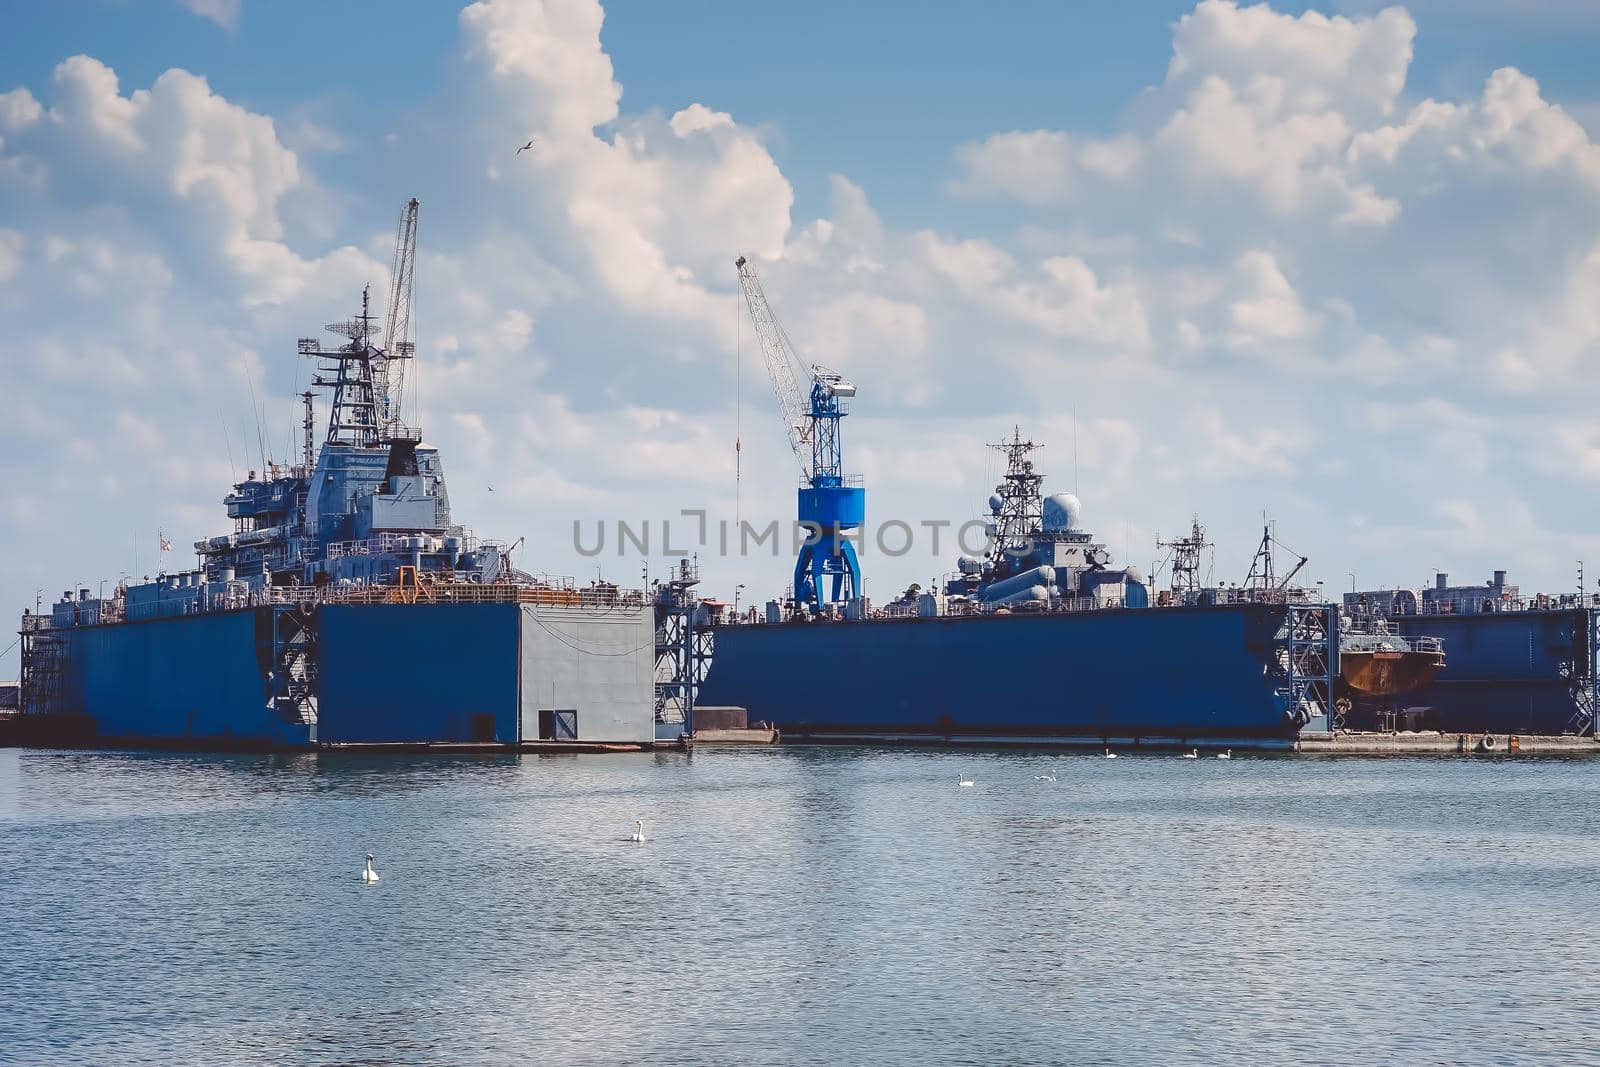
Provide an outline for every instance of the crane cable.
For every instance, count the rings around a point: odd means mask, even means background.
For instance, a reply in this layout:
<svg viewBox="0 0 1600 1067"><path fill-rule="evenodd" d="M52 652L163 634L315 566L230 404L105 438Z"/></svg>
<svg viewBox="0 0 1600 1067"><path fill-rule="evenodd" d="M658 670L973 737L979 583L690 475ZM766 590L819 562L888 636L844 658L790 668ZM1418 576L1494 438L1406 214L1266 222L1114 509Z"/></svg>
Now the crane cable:
<svg viewBox="0 0 1600 1067"><path fill-rule="evenodd" d="M630 656L654 647L656 643L653 629L651 641L640 646L614 651L603 651L586 648L570 639L571 635L562 634L548 625L540 615L536 606L529 613L548 634L567 647L583 655L610 658Z"/></svg>
<svg viewBox="0 0 1600 1067"><path fill-rule="evenodd" d="M742 472L742 323L743 313L741 292L735 292L734 297L736 325L736 434L735 449L736 471L735 498L735 527L738 528L742 517L741 504Z"/></svg>

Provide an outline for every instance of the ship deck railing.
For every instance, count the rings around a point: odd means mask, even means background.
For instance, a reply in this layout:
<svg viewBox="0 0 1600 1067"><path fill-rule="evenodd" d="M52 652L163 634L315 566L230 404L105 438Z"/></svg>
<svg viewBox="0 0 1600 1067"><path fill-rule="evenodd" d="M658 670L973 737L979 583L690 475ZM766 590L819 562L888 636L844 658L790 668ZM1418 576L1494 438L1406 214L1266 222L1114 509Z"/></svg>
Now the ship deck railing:
<svg viewBox="0 0 1600 1067"><path fill-rule="evenodd" d="M330 604L382 605L399 604L510 604L603 610L644 608L649 602L642 590L605 587L548 586L507 583L440 582L426 581L412 585L369 585L350 587L275 587L239 595L216 596L205 602L197 600L184 602L178 611L154 612L129 621L119 600L102 600L100 612L92 618L58 627L50 613L26 614L20 620L19 633L28 634L66 631L81 625L99 625L224 613L270 606L295 606L307 610Z"/></svg>
<svg viewBox="0 0 1600 1067"><path fill-rule="evenodd" d="M1570 593L1566 594L1537 594L1531 597L1499 598L1487 595L1480 598L1457 597L1422 601L1413 608L1409 605L1395 604L1387 610L1375 610L1364 605L1355 606L1353 610L1358 613L1365 611L1387 619L1570 610L1586 608L1600 610L1600 594L1581 595ZM1344 594L1346 610L1352 610L1349 594ZM1384 589L1381 593L1392 592Z"/></svg>
<svg viewBox="0 0 1600 1067"><path fill-rule="evenodd" d="M1490 614L1587 609L1600 609L1600 593L1537 593L1525 595L1496 590L1495 586L1485 585L1479 592L1464 593L1457 589L1441 597L1436 589L1387 588L1344 593L1342 599L1345 611L1353 615L1368 615L1391 618L1425 616Z"/></svg>
<svg viewBox="0 0 1600 1067"><path fill-rule="evenodd" d="M508 582L492 582L486 585L473 582L423 582L418 585L363 585L355 589L335 590L322 598L321 603L380 605L384 603L511 603L572 608L644 608L646 594L636 589L603 590L587 589L552 589L535 585L513 585Z"/></svg>
<svg viewBox="0 0 1600 1067"><path fill-rule="evenodd" d="M398 553L401 549L401 540L408 540L419 535L409 534L381 533L374 537L358 540L332 542L327 545L325 554L328 561L349 556L380 555Z"/></svg>
<svg viewBox="0 0 1600 1067"><path fill-rule="evenodd" d="M1432 636L1412 636L1404 634L1346 630L1341 632L1341 646L1348 651L1413 652L1443 654L1444 648L1443 639Z"/></svg>
<svg viewBox="0 0 1600 1067"><path fill-rule="evenodd" d="M563 606L590 608L638 608L646 605L645 595L642 590L531 586L508 583L424 582L414 585L363 586L340 589L272 589L270 603L309 606L320 604L509 604Z"/></svg>
<svg viewBox="0 0 1600 1067"><path fill-rule="evenodd" d="M463 553L475 552L485 548L505 548L500 542L491 540L479 540L468 527L460 527L460 534L431 532L419 533L404 533L382 532L370 538L332 542L326 546L325 557L329 560L352 556L397 555L414 550L401 543L421 536L441 541L447 537L457 537L460 542L459 551Z"/></svg>
<svg viewBox="0 0 1600 1067"><path fill-rule="evenodd" d="M215 607L222 609L275 605L292 605L309 608L325 604L513 604L601 608L620 607L631 608L644 607L646 599L642 590L531 586L508 583L438 582L424 581L415 585L365 585L343 588L323 587L277 587L245 597L235 597Z"/></svg>
<svg viewBox="0 0 1600 1067"><path fill-rule="evenodd" d="M1531 597L1500 599L1488 596L1481 598L1458 598L1422 601L1417 612L1394 612L1393 615L1426 616L1489 614L1528 612L1588 608L1600 608L1600 595L1581 596L1572 594L1538 594Z"/></svg>
<svg viewBox="0 0 1600 1067"><path fill-rule="evenodd" d="M1273 606L1291 605L1313 607L1328 603L1317 599L1312 590L1296 588L1273 590L1239 588L1212 590L1213 596L1205 601L1150 601L1146 606L1130 608L1125 598L1113 596L1060 598L1048 604L1036 601L1007 604L986 604L971 600L948 599L943 609L935 615L924 614L918 608L904 602L895 602L873 610L866 618L872 621L914 621L933 618L963 618L991 616L1001 612L1011 615L1039 615L1076 614L1114 610L1165 611L1212 606L1264 605ZM794 617L786 612L781 619L771 623L758 609L752 608L745 612L717 617L709 624L713 627L747 625L783 625ZM862 621L859 616L851 617L842 609L818 616L818 622L845 622ZM1422 641L1440 643L1438 638L1404 638L1415 643Z"/></svg>

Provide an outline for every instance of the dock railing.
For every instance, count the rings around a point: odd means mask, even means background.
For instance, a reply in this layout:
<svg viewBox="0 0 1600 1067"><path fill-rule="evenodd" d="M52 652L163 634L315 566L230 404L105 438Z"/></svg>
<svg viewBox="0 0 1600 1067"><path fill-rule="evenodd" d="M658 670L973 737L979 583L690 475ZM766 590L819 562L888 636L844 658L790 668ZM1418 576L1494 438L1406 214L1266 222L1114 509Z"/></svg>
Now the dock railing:
<svg viewBox="0 0 1600 1067"><path fill-rule="evenodd" d="M1300 589L1268 590L1222 588L1208 591L1209 597L1197 603L1152 598L1146 607L1130 607L1123 596L1062 597L1049 602L1031 601L1009 604L986 604L972 598L950 596L937 615L925 615L915 606L898 601L873 609L866 619L874 621L900 621L911 623L930 618L956 618L993 615L1000 612L1011 615L1077 614L1115 610L1164 611L1253 604L1301 608L1325 606L1330 602L1316 599L1313 590ZM785 609L778 623L769 623L762 612L756 609L714 617L704 624L712 628L747 625L783 625L796 617L791 603ZM833 606L812 620L820 624L834 622L845 623L862 620L848 618L841 608ZM1438 641L1434 637L1416 640Z"/></svg>
<svg viewBox="0 0 1600 1067"><path fill-rule="evenodd" d="M413 586L391 585L370 585L340 588L323 587L319 588L293 587L271 589L260 603L295 604L306 607L322 604L492 604L505 603L592 608L639 608L646 604L643 591L633 589L530 586L509 583L434 582L422 581Z"/></svg>

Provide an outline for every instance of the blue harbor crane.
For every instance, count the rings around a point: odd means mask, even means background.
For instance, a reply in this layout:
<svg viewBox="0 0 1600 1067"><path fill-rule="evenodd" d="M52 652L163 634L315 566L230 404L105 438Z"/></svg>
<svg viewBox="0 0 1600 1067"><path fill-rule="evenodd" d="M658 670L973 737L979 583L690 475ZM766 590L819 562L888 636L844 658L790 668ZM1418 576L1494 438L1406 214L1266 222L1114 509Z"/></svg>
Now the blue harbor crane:
<svg viewBox="0 0 1600 1067"><path fill-rule="evenodd" d="M799 359L772 310L754 266L742 255L735 261L743 295L761 345L765 365L773 385L790 443L801 470L802 484L798 491L798 522L807 535L796 562L793 585L795 603L814 614L825 604L856 599L861 595L862 580L856 552L847 532L861 528L865 518L865 491L857 479L846 478L843 473L840 419L849 412L843 401L855 395L856 387L842 376L818 364L805 364ZM802 382L809 381L809 405L803 402Z"/></svg>

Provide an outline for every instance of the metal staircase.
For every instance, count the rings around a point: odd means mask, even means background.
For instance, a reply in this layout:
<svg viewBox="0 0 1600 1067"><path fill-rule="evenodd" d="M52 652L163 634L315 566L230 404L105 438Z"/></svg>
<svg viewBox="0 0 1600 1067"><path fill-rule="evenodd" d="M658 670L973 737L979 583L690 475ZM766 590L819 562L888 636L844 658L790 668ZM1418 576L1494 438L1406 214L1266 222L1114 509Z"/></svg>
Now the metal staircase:
<svg viewBox="0 0 1600 1067"><path fill-rule="evenodd" d="M1337 670L1337 636L1335 608L1328 604L1304 604L1291 602L1284 605L1283 622L1274 638L1268 669L1286 716L1298 729L1323 716L1332 727L1336 713L1332 703L1333 680Z"/></svg>
<svg viewBox="0 0 1600 1067"><path fill-rule="evenodd" d="M276 604L267 609L271 614L271 665L268 677L268 703L282 721L309 727L309 740L315 741L318 716L317 680L317 648L316 609L310 605Z"/></svg>
<svg viewBox="0 0 1600 1067"><path fill-rule="evenodd" d="M45 615L24 615L20 635L19 712L24 715L45 715L60 714L66 711L65 676L67 645L65 635L52 629L50 616Z"/></svg>
<svg viewBox="0 0 1600 1067"><path fill-rule="evenodd" d="M1581 628L1575 628L1573 657L1570 663L1564 662L1559 666L1562 672L1570 681L1574 710L1566 726L1565 732L1580 736L1595 736L1597 726L1597 713L1600 709L1600 609L1583 608L1585 623Z"/></svg>
<svg viewBox="0 0 1600 1067"><path fill-rule="evenodd" d="M681 735L692 737L694 701L710 663L713 639L709 626L697 624L699 602L694 590L700 579L695 562L686 559L680 561L678 570L672 578L655 583L656 657L655 665L657 734L661 736L660 726L677 726Z"/></svg>

